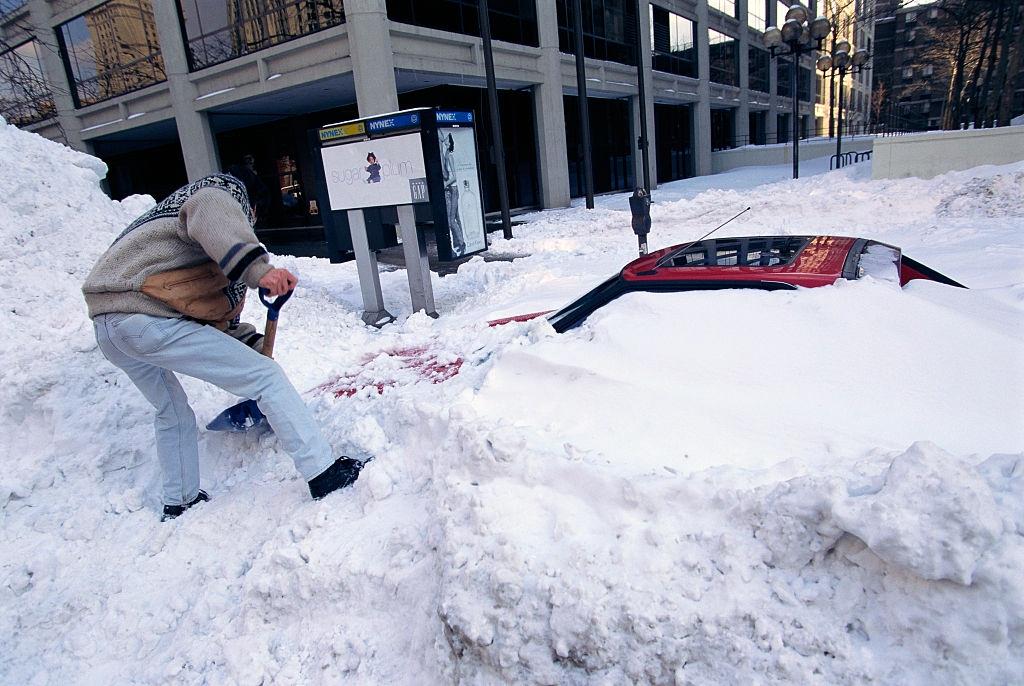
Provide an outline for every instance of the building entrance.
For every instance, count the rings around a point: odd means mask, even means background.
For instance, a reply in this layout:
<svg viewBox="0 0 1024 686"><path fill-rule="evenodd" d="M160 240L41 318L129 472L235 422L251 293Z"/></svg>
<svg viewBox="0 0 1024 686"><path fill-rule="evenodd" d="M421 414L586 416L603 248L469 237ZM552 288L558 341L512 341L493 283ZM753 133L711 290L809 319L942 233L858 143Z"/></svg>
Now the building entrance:
<svg viewBox="0 0 1024 686"><path fill-rule="evenodd" d="M631 141L631 116L629 100L588 98L588 104L591 135L594 188L595 193L632 189L635 184L635 177ZM575 96L564 96L564 107L571 196L578 197L585 195L583 168L583 153L582 138L579 128L579 99Z"/></svg>
<svg viewBox="0 0 1024 686"><path fill-rule="evenodd" d="M692 177L694 173L694 165L692 105L668 105L654 104L657 175L658 183Z"/></svg>

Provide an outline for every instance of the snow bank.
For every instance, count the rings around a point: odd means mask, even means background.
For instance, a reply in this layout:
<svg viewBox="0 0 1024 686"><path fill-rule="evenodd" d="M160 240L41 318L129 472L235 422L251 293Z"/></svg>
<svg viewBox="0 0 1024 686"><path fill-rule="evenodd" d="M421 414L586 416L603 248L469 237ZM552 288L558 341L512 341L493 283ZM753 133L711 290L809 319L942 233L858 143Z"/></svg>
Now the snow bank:
<svg viewBox="0 0 1024 686"><path fill-rule="evenodd" d="M1021 401L1024 238L1021 233L1024 164L954 173L931 180L870 181L862 168L786 181L787 169L750 169L668 185L655 193L653 246L692 240L748 204L755 208L729 228L729 234L827 232L874 236L978 289L966 291L921 283L902 290L882 278L799 292L727 292L625 296L567 335L557 335L542 320L489 329L486 318L556 307L618 269L635 251L624 196L602 197L595 212L571 209L539 213L491 250L517 256L514 262L471 261L434 285L440 320L409 314L404 272L382 273L385 298L400 321L379 331L361 325L355 267L311 259L275 258L300 274L300 290L282 314L277 355L340 453L377 456L354 489L314 504L273 436L201 435L203 483L214 499L171 524L159 525L150 410L131 384L98 354L78 287L95 258L151 198L112 202L100 192L101 162L1 125L0 154L18 168L0 178L0 238L8 306L0 309L9 342L2 348L0 519L0 683L261 684L399 684L1010 683L1024 671L1024 433ZM185 387L200 418L211 417L236 399L187 378ZM261 320L259 305L249 303L248 319Z"/></svg>

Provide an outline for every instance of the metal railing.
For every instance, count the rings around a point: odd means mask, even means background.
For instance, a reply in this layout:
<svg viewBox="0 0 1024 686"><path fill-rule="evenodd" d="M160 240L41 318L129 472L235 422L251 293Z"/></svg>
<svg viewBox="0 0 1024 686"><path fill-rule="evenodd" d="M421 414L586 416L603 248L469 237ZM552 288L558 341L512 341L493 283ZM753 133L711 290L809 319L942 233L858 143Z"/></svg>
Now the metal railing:
<svg viewBox="0 0 1024 686"><path fill-rule="evenodd" d="M162 54L157 52L125 64L111 67L90 78L73 80L77 107L83 107L165 81L166 77Z"/></svg>
<svg viewBox="0 0 1024 686"><path fill-rule="evenodd" d="M287 2L267 3L244 4L245 11L243 15L233 17L227 26L197 35L188 36L188 55L192 71L201 69L345 23L343 0L292 0Z"/></svg>

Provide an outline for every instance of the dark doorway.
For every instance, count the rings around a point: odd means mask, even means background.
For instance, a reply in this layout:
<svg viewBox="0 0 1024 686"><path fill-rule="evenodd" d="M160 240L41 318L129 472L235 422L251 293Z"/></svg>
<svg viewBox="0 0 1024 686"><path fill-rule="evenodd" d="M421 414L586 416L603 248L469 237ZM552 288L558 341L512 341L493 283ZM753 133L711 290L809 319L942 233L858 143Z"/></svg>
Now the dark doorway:
<svg viewBox="0 0 1024 686"><path fill-rule="evenodd" d="M711 143L713 151L727 149L735 147L735 109L711 109Z"/></svg>
<svg viewBox="0 0 1024 686"><path fill-rule="evenodd" d="M785 113L777 114L777 143L787 143L791 141L792 123L791 114Z"/></svg>
<svg viewBox="0 0 1024 686"><path fill-rule="evenodd" d="M588 98L592 148L594 192L601 193L634 188L635 179L631 141L631 114L628 100ZM564 107L571 196L578 197L585 195L583 172L583 153L582 138L579 125L579 101L577 96L564 96Z"/></svg>
<svg viewBox="0 0 1024 686"><path fill-rule="evenodd" d="M314 183L320 162L311 150L307 137L309 129L358 116L355 104L344 107L222 131L216 134L221 170L227 172L248 166L258 179L261 190L255 200L258 208L256 228L257 236L273 251L287 254L326 256L321 213L325 200L317 196ZM219 115L212 113L210 122L216 127L223 122L237 121L236 115Z"/></svg>
<svg viewBox="0 0 1024 686"><path fill-rule="evenodd" d="M148 194L154 197L158 202L188 181L181 148L177 141L133 150L125 150L125 143L109 143L97 140L93 144L94 154L99 157L108 165L107 182L110 196L117 201L134 194Z"/></svg>
<svg viewBox="0 0 1024 686"><path fill-rule="evenodd" d="M751 111L749 115L748 144L757 145L765 145L767 141L766 127L767 113L763 111Z"/></svg>
<svg viewBox="0 0 1024 686"><path fill-rule="evenodd" d="M501 118L510 207L514 209L535 208L540 206L538 179L537 145L532 92L525 90L498 90L498 102ZM477 116L476 132L481 165L485 212L500 212L491 121L487 101L487 90L479 88L454 86L438 86L405 93L399 95L400 108L435 107L472 110Z"/></svg>
<svg viewBox="0 0 1024 686"><path fill-rule="evenodd" d="M663 182L692 177L694 172L692 117L692 105L668 105L654 104L657 174L658 182Z"/></svg>

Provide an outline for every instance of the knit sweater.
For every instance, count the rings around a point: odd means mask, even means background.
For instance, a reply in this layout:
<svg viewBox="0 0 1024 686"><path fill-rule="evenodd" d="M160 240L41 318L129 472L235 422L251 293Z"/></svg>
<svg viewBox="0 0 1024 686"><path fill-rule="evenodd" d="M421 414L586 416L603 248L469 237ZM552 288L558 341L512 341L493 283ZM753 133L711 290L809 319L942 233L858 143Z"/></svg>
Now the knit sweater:
<svg viewBox="0 0 1024 686"><path fill-rule="evenodd" d="M103 254L88 276L82 288L91 318L108 312L135 313L166 317L181 317L181 313L141 292L143 282L151 275L196 265L214 260L231 283L240 282L256 289L261 278L272 268L265 249L261 246L238 199L222 187L210 186L192 192L182 204L176 216L157 213L153 218L130 227Z"/></svg>

